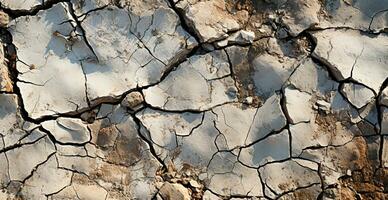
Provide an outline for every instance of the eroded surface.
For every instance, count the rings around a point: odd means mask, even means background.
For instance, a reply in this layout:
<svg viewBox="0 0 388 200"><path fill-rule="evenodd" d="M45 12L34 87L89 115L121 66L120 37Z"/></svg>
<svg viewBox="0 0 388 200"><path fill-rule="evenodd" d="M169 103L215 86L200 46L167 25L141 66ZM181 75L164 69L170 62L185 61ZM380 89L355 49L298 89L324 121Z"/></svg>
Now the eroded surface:
<svg viewBox="0 0 388 200"><path fill-rule="evenodd" d="M288 1L182 0L111 1L107 0L0 0L0 87L0 199L59 199L108 200L119 199L215 199L388 199L388 2L384 0L292 0Z"/></svg>

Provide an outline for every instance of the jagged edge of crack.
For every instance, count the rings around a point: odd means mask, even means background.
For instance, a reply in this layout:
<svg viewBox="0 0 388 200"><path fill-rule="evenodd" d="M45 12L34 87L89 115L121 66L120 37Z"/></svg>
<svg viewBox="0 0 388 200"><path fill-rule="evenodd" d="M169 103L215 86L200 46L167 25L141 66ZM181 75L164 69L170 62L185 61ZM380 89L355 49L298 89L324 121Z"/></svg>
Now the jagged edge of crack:
<svg viewBox="0 0 388 200"><path fill-rule="evenodd" d="M96 53L93 48L89 42L87 38L85 29L82 27L82 23L83 22L79 21L78 17L75 13L74 7L72 3L71 2L67 2L67 5L69 9L69 11L68 11L72 17L77 26L81 32L81 35L84 41L84 42L88 48L92 53L96 59L97 62L99 62L99 59Z"/></svg>
<svg viewBox="0 0 388 200"><path fill-rule="evenodd" d="M169 5L170 7L176 14L180 20L180 24L185 31L189 33L192 37L194 37L196 41L200 44L202 43L200 38L196 32L195 31L194 27L192 27L187 23L186 18L184 12L185 11L177 7L176 6L176 2L175 4L173 0L167 0L170 5Z"/></svg>
<svg viewBox="0 0 388 200"><path fill-rule="evenodd" d="M145 142L146 142L149 147L150 152L155 159L162 165L162 169L165 170L167 170L167 166L164 162L157 154L151 141L148 140L141 132L142 127L144 127L144 126L140 119L139 120L136 116L132 116L133 119L135 123L136 123L138 136Z"/></svg>

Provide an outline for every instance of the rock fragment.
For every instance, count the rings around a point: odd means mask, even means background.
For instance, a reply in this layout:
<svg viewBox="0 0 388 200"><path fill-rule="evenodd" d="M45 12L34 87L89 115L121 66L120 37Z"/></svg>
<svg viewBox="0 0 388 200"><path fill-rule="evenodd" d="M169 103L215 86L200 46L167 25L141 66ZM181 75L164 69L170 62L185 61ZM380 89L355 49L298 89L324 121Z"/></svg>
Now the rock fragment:
<svg viewBox="0 0 388 200"><path fill-rule="evenodd" d="M3 27L1 28L7 27L10 20L8 14L7 14L0 10L0 27Z"/></svg>
<svg viewBox="0 0 388 200"><path fill-rule="evenodd" d="M223 39L227 37L229 32L237 30L240 28L240 24L236 21L232 15L226 12L225 1L221 0L200 1L194 4L195 5L190 5L190 1L180 1L176 6L184 11L185 19L189 25L193 27L195 32L199 35L201 42L214 42L212 41Z"/></svg>
<svg viewBox="0 0 388 200"><path fill-rule="evenodd" d="M372 101L375 96L373 92L369 89L359 84L349 83L344 83L341 89L342 92L345 96L355 107L359 109L363 107L367 104Z"/></svg>
<svg viewBox="0 0 388 200"><path fill-rule="evenodd" d="M316 103L316 105L318 109L319 110L320 110L326 113L327 115L330 111L331 107L330 103L327 102L323 100L318 100Z"/></svg>
<svg viewBox="0 0 388 200"><path fill-rule="evenodd" d="M90 139L90 133L86 126L82 121L78 119L62 118L58 118L57 120L47 121L42 123L42 126L46 129L54 136L56 140L62 143L82 144L88 142Z"/></svg>
<svg viewBox="0 0 388 200"><path fill-rule="evenodd" d="M254 32L242 30L232 34L227 38L223 40L216 43L216 47L219 48L229 45L237 44L242 45L252 44L254 42L255 36Z"/></svg>
<svg viewBox="0 0 388 200"><path fill-rule="evenodd" d="M95 121L96 117L96 112L94 111L88 111L90 112L85 112L80 115L80 118L84 121L88 123L93 123Z"/></svg>
<svg viewBox="0 0 388 200"><path fill-rule="evenodd" d="M310 121L313 117L313 112L311 100L312 97L308 94L303 92L301 92L295 89L286 88L284 93L285 97L285 102L287 110L287 113L292 123L306 122Z"/></svg>
<svg viewBox="0 0 388 200"><path fill-rule="evenodd" d="M161 188L159 190L159 194L164 198L162 199L181 200L190 200L191 198L189 191L189 190L182 185L181 184L171 183L173 184L166 182L168 183L163 184Z"/></svg>
<svg viewBox="0 0 388 200"><path fill-rule="evenodd" d="M132 93L127 94L121 103L122 106L129 108L133 110L134 110L140 107L144 100L143 95L139 92L130 92Z"/></svg>

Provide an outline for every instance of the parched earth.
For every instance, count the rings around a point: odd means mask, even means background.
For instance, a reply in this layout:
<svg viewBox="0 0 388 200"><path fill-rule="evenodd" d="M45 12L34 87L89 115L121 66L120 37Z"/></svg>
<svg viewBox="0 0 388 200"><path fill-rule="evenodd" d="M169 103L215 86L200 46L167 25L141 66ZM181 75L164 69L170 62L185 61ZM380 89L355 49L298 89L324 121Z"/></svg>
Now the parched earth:
<svg viewBox="0 0 388 200"><path fill-rule="evenodd" d="M381 200L388 199L388 0L0 0L0 99L0 200L98 200L147 199L178 200L201 199L209 200L230 199L302 199Z"/></svg>

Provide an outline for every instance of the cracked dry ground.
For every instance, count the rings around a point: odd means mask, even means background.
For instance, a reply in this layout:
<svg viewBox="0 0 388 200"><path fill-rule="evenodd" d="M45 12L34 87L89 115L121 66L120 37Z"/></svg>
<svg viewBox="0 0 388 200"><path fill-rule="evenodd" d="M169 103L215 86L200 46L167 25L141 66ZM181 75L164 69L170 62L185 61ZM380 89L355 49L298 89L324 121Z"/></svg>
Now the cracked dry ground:
<svg viewBox="0 0 388 200"><path fill-rule="evenodd" d="M0 88L0 200L80 199L84 200L143 199L183 200L194 199L303 199L388 199L388 0L41 0L0 0Z"/></svg>

